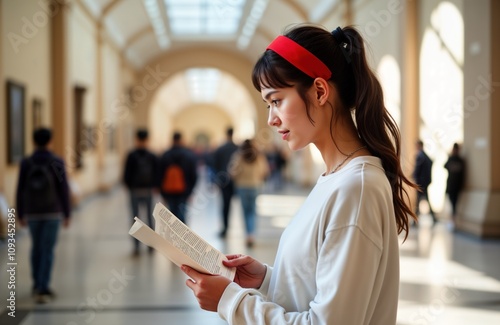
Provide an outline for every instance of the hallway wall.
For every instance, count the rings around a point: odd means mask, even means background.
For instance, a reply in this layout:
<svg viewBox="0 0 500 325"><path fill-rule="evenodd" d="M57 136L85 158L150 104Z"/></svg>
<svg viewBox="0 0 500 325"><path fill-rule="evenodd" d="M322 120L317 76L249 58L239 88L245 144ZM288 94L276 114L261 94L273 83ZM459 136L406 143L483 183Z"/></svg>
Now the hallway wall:
<svg viewBox="0 0 500 325"><path fill-rule="evenodd" d="M82 112L83 134L80 142L76 143L74 122L75 116L74 107L66 107L70 123L67 132L70 136L62 153L65 160L75 201L99 190L107 190L120 180L122 160L132 141L130 130L132 118L126 94L135 77L133 69L124 61L123 56L103 30L99 31L97 23L78 2L69 2L68 7L54 7L52 12L45 1L22 0L18 1L2 0L1 18L2 30L2 56L3 80L10 80L25 86L24 135L24 151L27 156L33 151L32 141L33 119L32 101L36 99L42 102L42 126L52 127L54 116L52 112L52 87L64 87L53 82L51 75L51 43L60 41L51 38L49 18L63 13L68 15L68 26L66 44L61 43L67 53L66 75L69 89L80 87L85 89ZM3 174L2 184L8 204L13 206L18 174L18 164L7 164ZM78 169L74 161L80 153L84 167ZM2 137L1 149L7 151L7 139ZM65 136L61 130L54 130L54 137ZM101 33L103 41L99 52L99 33ZM102 63L102 69L98 70L97 62L99 57ZM69 102L73 105L73 92ZM99 85L103 91L98 92Z"/></svg>
<svg viewBox="0 0 500 325"><path fill-rule="evenodd" d="M5 81L12 81L23 86L25 91L24 105L24 152L31 152L33 148L31 135L33 128L33 118L32 101L37 98L42 104L42 124L51 125L51 103L50 86L51 82L50 67L50 39L48 9L45 2L25 1L14 1L2 0L0 16L3 31L1 41L2 59L1 64L3 69L2 86L5 90ZM7 148L6 144L7 138L0 144L3 151L2 156L6 161L5 173L3 182L7 201L12 205L14 198L14 191L17 185L18 164L8 164L7 159ZM2 101L2 111L6 111L5 101ZM6 127L8 124L7 115L5 115ZM7 127L1 131L7 133Z"/></svg>

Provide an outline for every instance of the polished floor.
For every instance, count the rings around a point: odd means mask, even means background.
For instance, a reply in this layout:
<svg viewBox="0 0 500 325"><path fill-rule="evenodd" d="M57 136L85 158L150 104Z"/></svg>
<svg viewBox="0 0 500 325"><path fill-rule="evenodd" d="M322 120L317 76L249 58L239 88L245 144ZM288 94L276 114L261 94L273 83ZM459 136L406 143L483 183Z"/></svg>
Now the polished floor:
<svg viewBox="0 0 500 325"><path fill-rule="evenodd" d="M30 240L26 229L18 230L16 288L16 318L8 317L5 310L8 276L5 271L1 276L1 289L0 324L45 325L78 325L82 324L129 325L155 325L159 324L206 325L225 324L216 314L200 310L191 292L184 284L186 277L170 262L157 253L149 254L144 246L139 256L132 256L132 239L127 233L131 223L127 195L123 188L119 187L109 193L87 199L74 212L70 227L60 231L52 280L52 286L57 295L55 300L46 304L35 304L30 296L31 286L29 262ZM413 228L408 240L401 246L401 285L398 324L487 325L500 324L500 241L482 241L466 235L451 232L445 220L433 227L425 214L418 228ZM248 250L244 244L244 233L240 206L237 197L233 202L232 224L226 242L216 237L221 224L218 217L219 193L205 182L200 182L189 208L188 225L225 253L248 253L264 262L272 264L280 234L308 191L288 186L280 191L265 191L258 199L259 220L257 242L254 248ZM0 262L7 265L5 244L1 244Z"/></svg>

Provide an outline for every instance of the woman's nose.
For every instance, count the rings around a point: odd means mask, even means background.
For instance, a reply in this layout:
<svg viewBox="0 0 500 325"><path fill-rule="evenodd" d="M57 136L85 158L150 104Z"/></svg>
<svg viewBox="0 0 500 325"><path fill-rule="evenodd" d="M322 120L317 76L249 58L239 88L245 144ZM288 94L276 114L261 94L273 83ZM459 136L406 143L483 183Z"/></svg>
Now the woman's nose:
<svg viewBox="0 0 500 325"><path fill-rule="evenodd" d="M268 125L271 126L278 126L280 123L280 121L278 117L274 112L274 109L272 108L269 109L268 121Z"/></svg>

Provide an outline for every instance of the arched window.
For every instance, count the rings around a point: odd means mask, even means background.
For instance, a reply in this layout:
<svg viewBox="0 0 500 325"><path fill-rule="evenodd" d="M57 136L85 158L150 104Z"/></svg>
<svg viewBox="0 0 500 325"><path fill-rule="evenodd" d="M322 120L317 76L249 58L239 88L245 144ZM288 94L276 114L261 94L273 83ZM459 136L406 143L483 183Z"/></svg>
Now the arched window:
<svg viewBox="0 0 500 325"><path fill-rule="evenodd" d="M453 143L463 141L463 79L464 37L464 23L461 13L455 5L446 1L440 3L432 12L424 32L420 55L420 137L424 144L426 151L433 160L433 181L429 189L432 205L438 210L443 207L446 181L447 174L443 167Z"/></svg>

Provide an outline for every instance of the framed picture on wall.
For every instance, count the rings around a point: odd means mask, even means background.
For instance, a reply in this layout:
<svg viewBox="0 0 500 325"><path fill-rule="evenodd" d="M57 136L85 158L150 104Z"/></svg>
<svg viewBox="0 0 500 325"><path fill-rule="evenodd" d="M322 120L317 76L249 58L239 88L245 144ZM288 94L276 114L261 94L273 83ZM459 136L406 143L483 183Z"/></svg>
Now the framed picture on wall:
<svg viewBox="0 0 500 325"><path fill-rule="evenodd" d="M34 130L42 126L42 103L41 99L37 98L33 98L32 103L32 113L33 121L32 119L33 130Z"/></svg>
<svg viewBox="0 0 500 325"><path fill-rule="evenodd" d="M6 88L6 92L7 124L7 158L9 164L16 164L20 162L24 156L25 125L24 121L25 101L25 87L21 84L11 81L7 81Z"/></svg>

